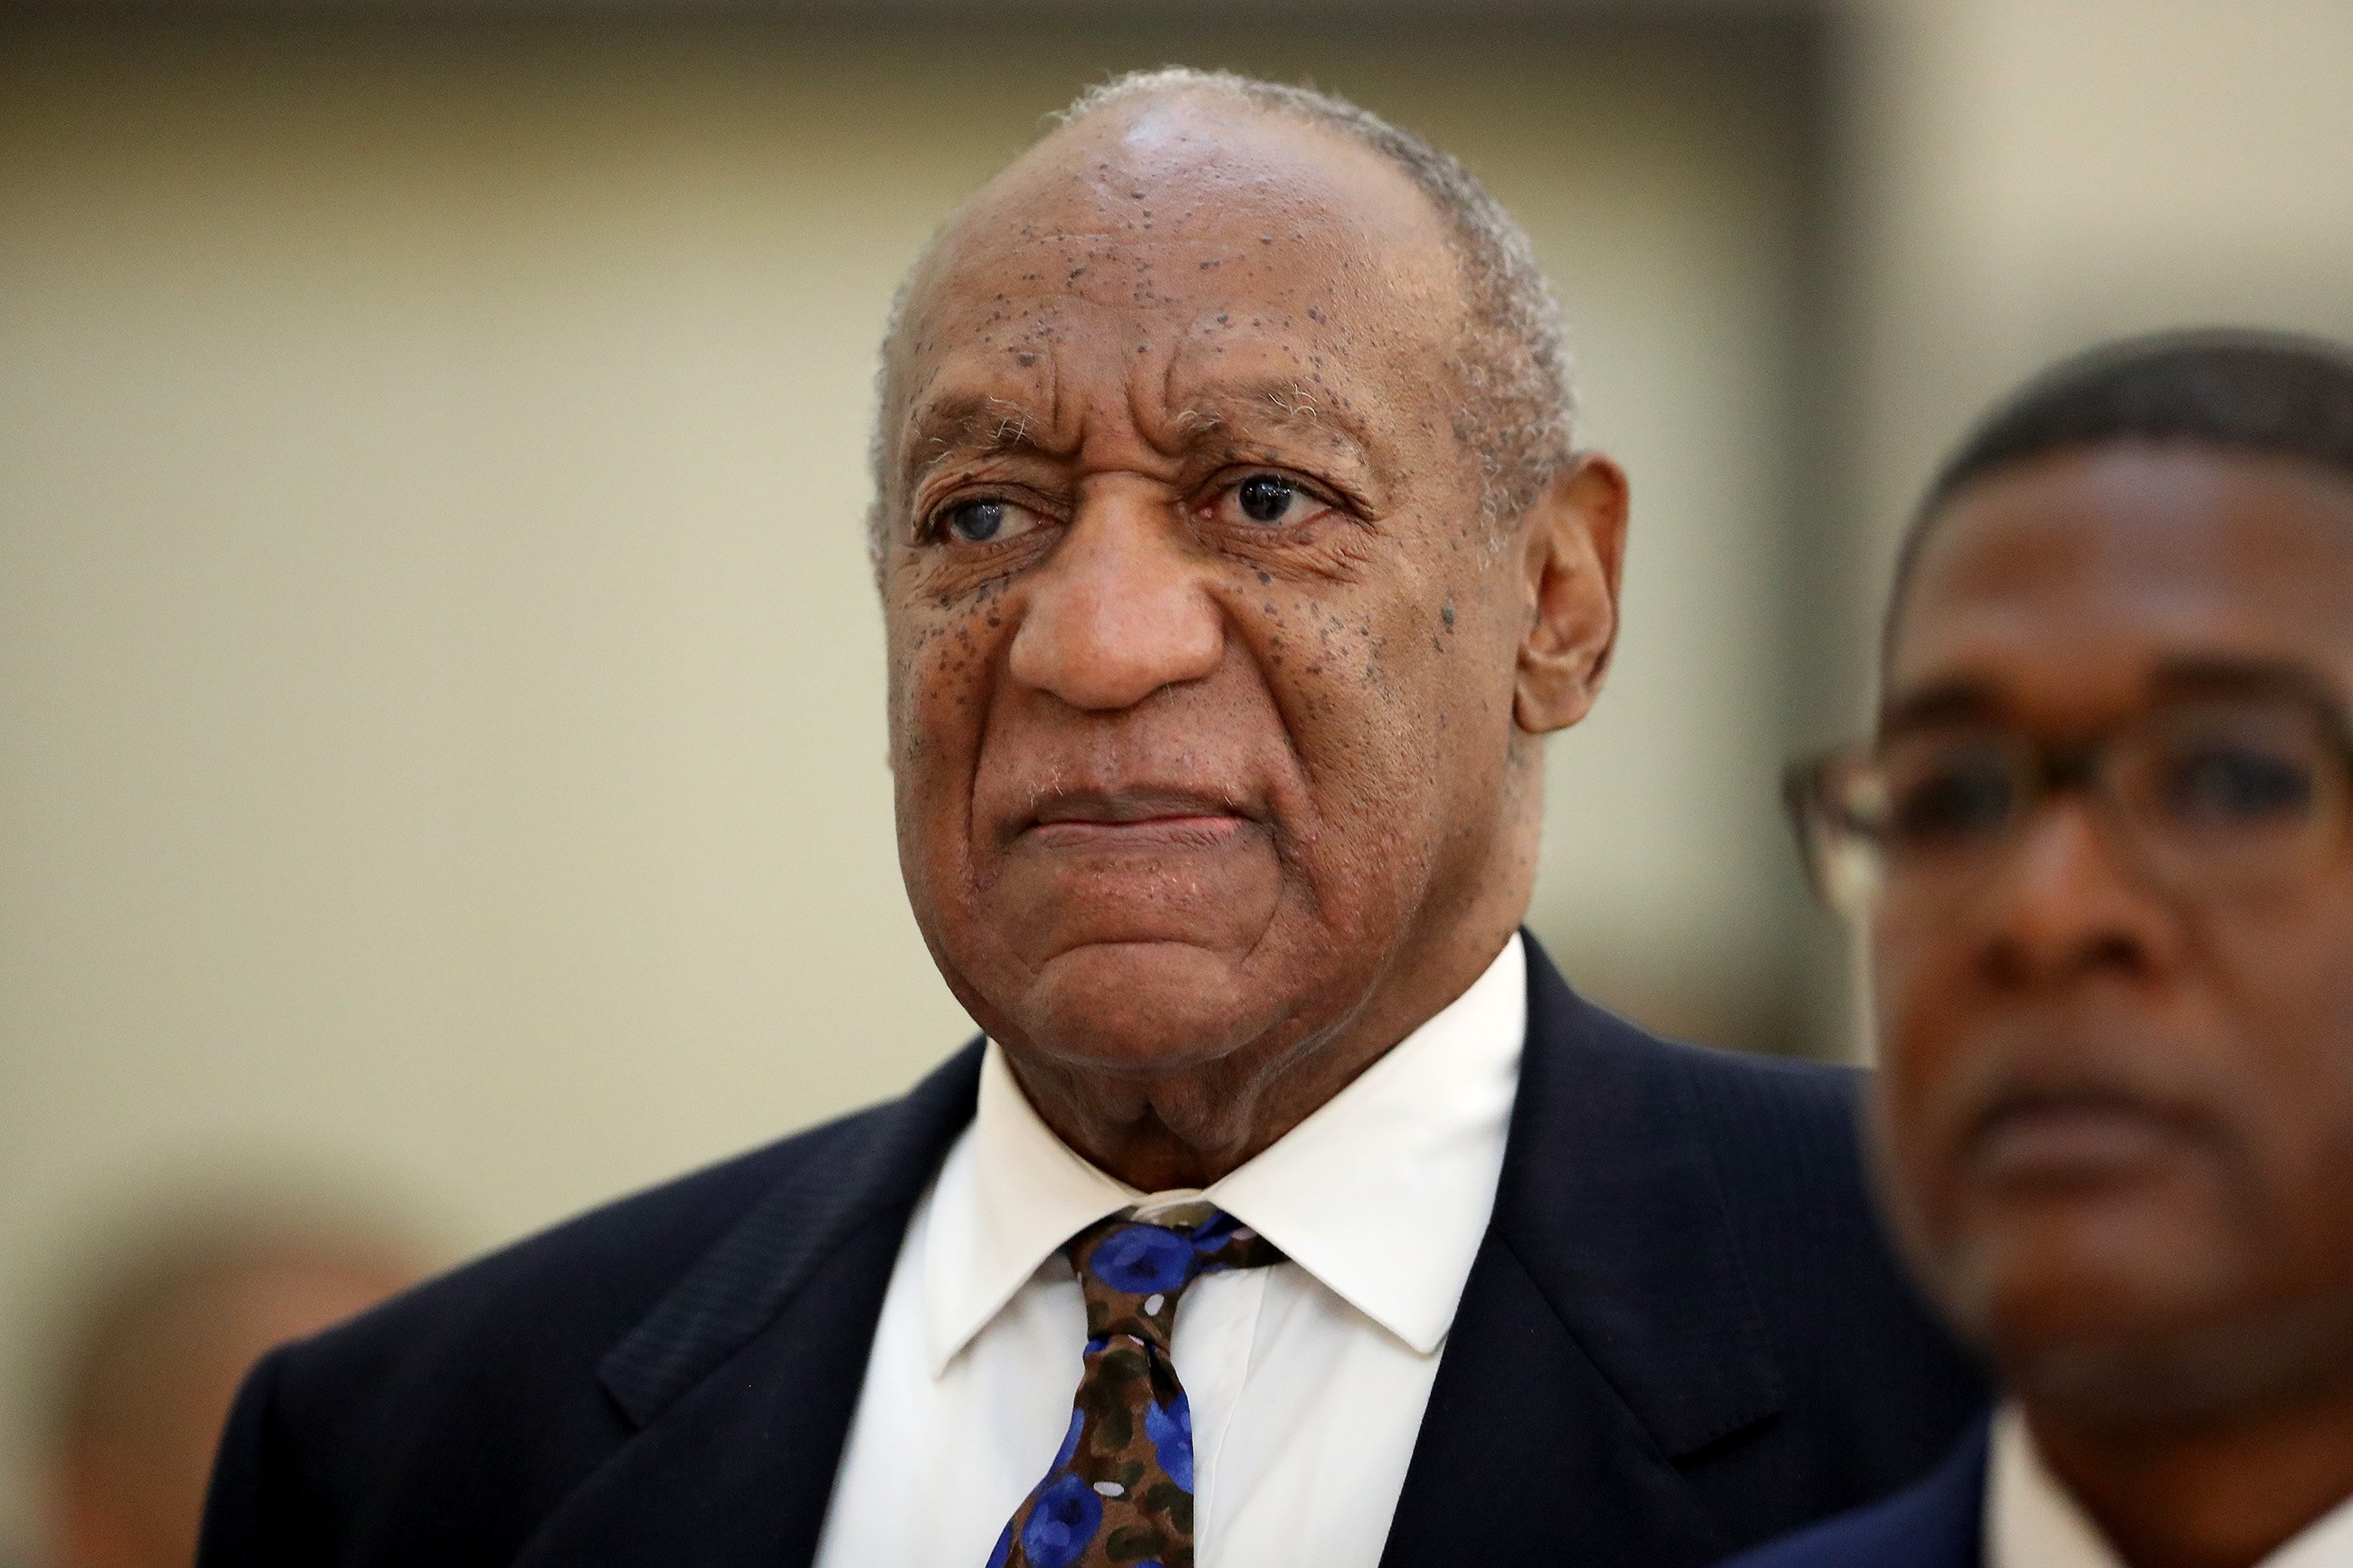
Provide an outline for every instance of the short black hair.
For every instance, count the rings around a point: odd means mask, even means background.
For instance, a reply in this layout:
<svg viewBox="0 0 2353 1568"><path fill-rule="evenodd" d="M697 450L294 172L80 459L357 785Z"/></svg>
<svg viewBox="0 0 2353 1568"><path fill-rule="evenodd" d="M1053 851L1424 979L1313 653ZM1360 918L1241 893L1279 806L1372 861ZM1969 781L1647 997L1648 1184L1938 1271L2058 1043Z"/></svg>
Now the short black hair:
<svg viewBox="0 0 2353 1568"><path fill-rule="evenodd" d="M1907 528L1898 556L1882 638L1883 652L1892 645L1897 615L1931 526L1959 493L1992 474L2058 450L2126 442L2175 443L2285 457L2333 469L2353 481L2353 349L2316 336L2243 329L2208 328L2133 337L2095 347L2042 372L1986 415L1941 466Z"/></svg>

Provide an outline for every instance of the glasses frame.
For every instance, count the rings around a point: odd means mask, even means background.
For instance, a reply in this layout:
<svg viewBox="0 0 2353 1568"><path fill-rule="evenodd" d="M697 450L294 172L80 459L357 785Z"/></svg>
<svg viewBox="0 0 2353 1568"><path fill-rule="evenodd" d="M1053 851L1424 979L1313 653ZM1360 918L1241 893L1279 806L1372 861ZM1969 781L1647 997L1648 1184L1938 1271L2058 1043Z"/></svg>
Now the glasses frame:
<svg viewBox="0 0 2353 1568"><path fill-rule="evenodd" d="M2105 766L2117 741L2159 721L2169 709L2234 701L2298 708L2313 720L2335 770L2333 842L2341 848L2353 824L2353 710L2316 682L2297 675L2232 681L2221 689L2193 692L2154 704L2089 736L2061 743L2043 742L1996 724L1988 727L2016 738L2033 757L2031 792L2016 822L1988 847L1988 863L2016 844L2058 797L2077 792L2115 827L2144 868L2156 864L2132 811L2110 782ZM1857 919L1871 908L1886 879L1884 854L1874 835L1840 799L1834 775L1842 771L1875 766L1887 737L1883 735L1794 760L1784 769L1780 795L1811 890L1820 901L1842 915Z"/></svg>

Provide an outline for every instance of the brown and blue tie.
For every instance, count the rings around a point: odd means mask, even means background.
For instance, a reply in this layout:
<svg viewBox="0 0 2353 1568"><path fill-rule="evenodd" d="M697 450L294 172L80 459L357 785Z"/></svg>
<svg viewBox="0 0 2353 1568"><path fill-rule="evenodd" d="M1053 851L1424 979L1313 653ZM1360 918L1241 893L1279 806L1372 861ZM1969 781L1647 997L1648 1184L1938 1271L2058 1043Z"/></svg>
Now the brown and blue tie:
<svg viewBox="0 0 2353 1568"><path fill-rule="evenodd" d="M1190 1205L1142 1223L1125 1210L1082 1230L1060 1249L1078 1273L1089 1323L1082 1372L1068 1431L1050 1471L1009 1521L989 1558L989 1568L1193 1568L1193 1479L1192 1415L1168 1352L1176 1310L1183 1292L1203 1274L1282 1262L1280 1249L1232 1217L1206 1205Z"/></svg>

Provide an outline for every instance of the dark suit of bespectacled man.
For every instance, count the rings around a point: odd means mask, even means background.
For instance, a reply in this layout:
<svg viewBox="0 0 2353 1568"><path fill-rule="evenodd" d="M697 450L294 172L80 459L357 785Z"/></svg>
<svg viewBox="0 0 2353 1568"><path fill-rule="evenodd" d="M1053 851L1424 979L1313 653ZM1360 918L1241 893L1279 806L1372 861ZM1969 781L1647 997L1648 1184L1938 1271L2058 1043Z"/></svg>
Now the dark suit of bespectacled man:
<svg viewBox="0 0 2353 1568"><path fill-rule="evenodd" d="M1614 646L1627 488L1615 465L1571 447L1558 315L1519 229L1455 163L1335 99L1179 71L1102 88L952 219L913 269L884 343L871 541L884 609L901 860L918 922L946 981L986 1033L903 1099L631 1199L481 1261L258 1366L230 1422L211 1498L204 1564L598 1564L1252 1568L1556 1562L1696 1568L1739 1546L1910 1479L1980 1404L1978 1374L1916 1306L1867 1215L1845 1076L1668 1045L1577 1000L1520 927L1534 876L1545 735L1584 716Z"/></svg>
<svg viewBox="0 0 2353 1568"><path fill-rule="evenodd" d="M1989 416L1949 462L1912 529L1884 636L1885 703L1872 743L1799 771L1792 782L1821 883L1870 935L1883 1068L1873 1105L1888 1216L1930 1297L1998 1370L2005 1401L1914 1487L1738 1559L1744 1568L2342 1568L2353 1556L2353 351L2312 339L2206 330L2109 344L2047 372Z"/></svg>

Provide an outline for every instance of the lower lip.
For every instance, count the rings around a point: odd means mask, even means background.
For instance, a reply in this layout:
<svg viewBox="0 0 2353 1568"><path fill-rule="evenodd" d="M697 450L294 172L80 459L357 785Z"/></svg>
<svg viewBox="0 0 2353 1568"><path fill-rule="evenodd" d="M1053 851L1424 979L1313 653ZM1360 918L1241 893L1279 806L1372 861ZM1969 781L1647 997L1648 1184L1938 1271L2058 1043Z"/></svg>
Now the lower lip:
<svg viewBox="0 0 2353 1568"><path fill-rule="evenodd" d="M2119 1176L2151 1164L2165 1156L2177 1143L2177 1130L2156 1117L2114 1107L2060 1107L2017 1111L1999 1119L1980 1138L1978 1152L1981 1168L1996 1178L2025 1182L2083 1182Z"/></svg>
<svg viewBox="0 0 2353 1568"><path fill-rule="evenodd" d="M1130 821L1065 820L1037 824L1023 836L1039 847L1085 849L1113 849L1176 847L1205 847L1226 844L1242 828L1244 819L1231 815L1191 815L1145 818Z"/></svg>

